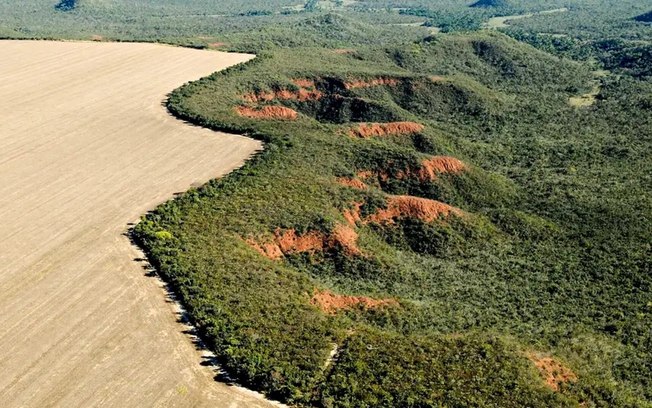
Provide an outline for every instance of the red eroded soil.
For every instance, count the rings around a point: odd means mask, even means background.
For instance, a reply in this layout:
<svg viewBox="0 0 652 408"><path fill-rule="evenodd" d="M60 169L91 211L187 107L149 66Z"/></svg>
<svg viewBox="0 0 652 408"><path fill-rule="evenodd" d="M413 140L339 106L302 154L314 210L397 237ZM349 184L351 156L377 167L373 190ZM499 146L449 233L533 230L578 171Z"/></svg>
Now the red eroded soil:
<svg viewBox="0 0 652 408"><path fill-rule="evenodd" d="M368 170L364 170L366 171L359 171L356 175L359 179L363 180L367 180L373 177L375 177L382 181L386 181L390 179L390 174L386 171L379 171L375 172ZM403 172L399 172L399 178L403 178L404 174Z"/></svg>
<svg viewBox="0 0 652 408"><path fill-rule="evenodd" d="M310 231L304 234L298 234L294 229L276 229L272 242L259 242L252 238L246 239L245 242L262 255L268 258L275 260L281 259L285 255L295 253L315 253L339 246L347 255L360 255L361 252L357 246L358 235L352 227L348 225L337 225L329 236L319 231Z"/></svg>
<svg viewBox="0 0 652 408"><path fill-rule="evenodd" d="M328 247L340 246L346 255L361 255L361 250L357 247L358 235L352 227L348 225L337 225L329 238Z"/></svg>
<svg viewBox="0 0 652 408"><path fill-rule="evenodd" d="M365 88L379 86L394 86L398 84L399 80L392 78L381 77L368 80L352 80L345 83L345 88L348 89Z"/></svg>
<svg viewBox="0 0 652 408"><path fill-rule="evenodd" d="M361 190L365 190L367 188L366 184L359 179L355 178L341 177L337 179L337 181L340 185L352 188Z"/></svg>
<svg viewBox="0 0 652 408"><path fill-rule="evenodd" d="M360 124L356 127L351 129L349 133L352 137L367 138L376 136L397 135L408 135L421 132L424 128L424 126L420 124L412 122L391 122L387 123L364 123Z"/></svg>
<svg viewBox="0 0 652 408"><path fill-rule="evenodd" d="M318 307L324 312L328 314L334 314L341 310L350 310L361 306L364 309L374 309L386 306L398 306L398 302L393 299L374 299L363 296L358 296L338 295L326 290L315 290L314 294L311 300L311 304Z"/></svg>
<svg viewBox="0 0 652 408"><path fill-rule="evenodd" d="M243 99L249 102L254 103L267 102L275 100L289 100L304 101L317 100L323 97L323 93L315 89L316 84L312 79L293 79L293 83L299 87L299 90L295 91L286 89L266 92L250 93L243 95Z"/></svg>
<svg viewBox="0 0 652 408"><path fill-rule="evenodd" d="M324 250L325 236L321 232L311 231L302 235L298 235L295 230L291 229L285 230L277 229L275 232L275 241L284 254L299 252L315 252Z"/></svg>
<svg viewBox="0 0 652 408"><path fill-rule="evenodd" d="M275 260L281 259L283 255L300 252L315 252L324 250L326 237L321 232L312 231L302 235L297 234L295 230L291 229L283 230L279 228L274 233L274 237L272 242L259 242L253 238L245 239L246 243L265 257Z"/></svg>
<svg viewBox="0 0 652 408"><path fill-rule="evenodd" d="M360 180L365 180L372 177L375 174L371 171L367 170L363 171L360 171L356 174L358 178L362 179Z"/></svg>
<svg viewBox="0 0 652 408"><path fill-rule="evenodd" d="M343 55L347 54L351 54L355 52L355 50L351 49L335 49L333 52L337 54Z"/></svg>
<svg viewBox="0 0 652 408"><path fill-rule="evenodd" d="M362 222L361 214L360 214L363 203L359 202L356 202L351 209L344 210L343 215L346 220L351 226L355 226L358 222Z"/></svg>
<svg viewBox="0 0 652 408"><path fill-rule="evenodd" d="M464 171L467 167L465 163L453 157L447 156L435 156L422 162L422 167L418 172L418 176L421 181L431 181L436 179L438 174L456 174Z"/></svg>
<svg viewBox="0 0 652 408"><path fill-rule="evenodd" d="M290 108L277 106L265 106L259 109L255 109L245 106L240 106L235 109L239 115L244 117L260 119L272 119L295 120L297 119L298 113Z"/></svg>
<svg viewBox="0 0 652 408"><path fill-rule="evenodd" d="M259 243L250 238L245 241L246 243L262 255L270 259L277 260L283 257L283 253L279 246L275 242L267 243Z"/></svg>
<svg viewBox="0 0 652 408"><path fill-rule="evenodd" d="M384 183L392 177L399 180L416 177L422 182L428 182L437 180L438 176L442 174L458 174L468 169L467 165L459 159L448 156L434 156L421 162L421 167L415 171L409 168L396 171L391 177L388 171L380 170L375 171L369 170L359 171L356 175L358 179L367 181L372 178L376 178ZM392 167L393 163L387 163L386 167Z"/></svg>
<svg viewBox="0 0 652 408"><path fill-rule="evenodd" d="M443 217L447 217L452 214L459 216L463 215L462 210L441 202L434 200L411 196L389 196L387 208L378 210L376 213L367 218L368 222L388 224L399 218L415 218L427 222L431 222Z"/></svg>
<svg viewBox="0 0 652 408"><path fill-rule="evenodd" d="M322 98L323 94L319 91L314 89L312 90L302 88L292 95L292 99L293 98L300 101L304 101L317 100L321 98Z"/></svg>
<svg viewBox="0 0 652 408"><path fill-rule="evenodd" d="M560 384L564 383L577 381L577 375L572 370L553 358L549 357L542 357L535 354L529 354L528 357L536 366L545 380L547 386L553 390L558 392Z"/></svg>
<svg viewBox="0 0 652 408"><path fill-rule="evenodd" d="M214 48L218 48L226 46L227 44L223 42L215 42L211 43L208 43L209 47Z"/></svg>
<svg viewBox="0 0 652 408"><path fill-rule="evenodd" d="M307 101L320 99L323 95L319 90L309 90L301 87L298 91L282 90L271 92L267 92L251 93L243 95L243 99L249 102L254 103L267 102L275 100L286 100Z"/></svg>
<svg viewBox="0 0 652 408"><path fill-rule="evenodd" d="M302 88L315 88L316 84L315 84L314 80L302 78L297 78L292 81L294 84Z"/></svg>

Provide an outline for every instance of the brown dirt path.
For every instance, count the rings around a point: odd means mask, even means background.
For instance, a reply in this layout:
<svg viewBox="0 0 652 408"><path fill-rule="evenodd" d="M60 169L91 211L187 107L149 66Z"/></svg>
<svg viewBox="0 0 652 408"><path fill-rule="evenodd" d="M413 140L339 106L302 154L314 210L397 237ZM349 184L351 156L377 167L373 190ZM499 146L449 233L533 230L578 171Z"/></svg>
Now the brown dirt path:
<svg viewBox="0 0 652 408"><path fill-rule="evenodd" d="M0 41L0 374L0 406L5 407L265 407L273 405L254 393L215 382L211 368L201 366L202 356L177 320L175 304L166 301L166 294L159 281L145 276L142 265L132 260L142 256L122 234L140 215L181 191L232 171L261 146L257 141L186 125L168 115L161 103L167 93L186 82L249 59L250 55L210 52L150 44Z"/></svg>

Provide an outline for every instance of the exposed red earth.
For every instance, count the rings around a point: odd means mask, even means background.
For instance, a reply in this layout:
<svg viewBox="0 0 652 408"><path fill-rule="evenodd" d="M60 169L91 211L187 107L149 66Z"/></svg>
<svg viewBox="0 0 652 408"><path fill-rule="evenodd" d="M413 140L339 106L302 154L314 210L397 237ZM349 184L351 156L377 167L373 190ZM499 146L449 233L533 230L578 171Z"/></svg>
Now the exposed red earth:
<svg viewBox="0 0 652 408"><path fill-rule="evenodd" d="M253 108L245 106L240 106L236 108L237 113L241 116L256 119L269 119L292 120L296 120L298 113L290 108L278 106L264 106L260 108Z"/></svg>
<svg viewBox="0 0 652 408"><path fill-rule="evenodd" d="M459 209L438 201L419 197L409 196L401 195L403 196L388 196L388 206L375 212L364 221L382 224L393 223L396 219L403 218L413 218L421 220L425 222L430 222L453 215L459 216L463 216L464 213Z"/></svg>
<svg viewBox="0 0 652 408"><path fill-rule="evenodd" d="M326 290L316 290L310 302L325 313L330 314L335 314L339 311L345 310L349 310L357 308L370 309L376 309L381 307L398 306L398 302L393 299L375 299L364 296L352 296L335 294Z"/></svg>
<svg viewBox="0 0 652 408"><path fill-rule="evenodd" d="M396 135L409 135L421 132L424 128L424 126L420 124L412 122L389 122L387 123L362 123L350 129L349 134L354 137L365 138Z"/></svg>
<svg viewBox="0 0 652 408"><path fill-rule="evenodd" d="M345 225L337 225L330 234L325 234L319 231L309 231L303 234L298 234L294 229L275 229L272 240L264 240L253 238L244 239L246 243L262 255L273 260L279 260L285 255L289 255L295 253L313 253L322 252L328 249L335 248L339 248L349 255L357 255L361 253L357 246L357 234L351 226Z"/></svg>
<svg viewBox="0 0 652 408"><path fill-rule="evenodd" d="M571 382L577 381L577 375L569 368L554 358L535 354L529 354L528 357L535 365L544 379L547 386L553 390L558 391L561 384Z"/></svg>
<svg viewBox="0 0 652 408"><path fill-rule="evenodd" d="M431 181L436 180L439 174L457 174L463 172L467 167L465 163L458 159L448 156L436 156L423 161L421 169L419 169L418 174L419 178L423 181Z"/></svg>

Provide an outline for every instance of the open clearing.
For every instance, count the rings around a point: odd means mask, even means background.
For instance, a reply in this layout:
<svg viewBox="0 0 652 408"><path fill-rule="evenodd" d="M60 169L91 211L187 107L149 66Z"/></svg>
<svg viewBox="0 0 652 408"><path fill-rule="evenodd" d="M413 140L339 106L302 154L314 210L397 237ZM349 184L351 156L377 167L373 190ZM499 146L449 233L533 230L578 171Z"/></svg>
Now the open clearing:
<svg viewBox="0 0 652 408"><path fill-rule="evenodd" d="M593 71L593 78L594 76L592 87L587 93L569 98L569 105L580 108L587 107L594 105L600 92L602 88L602 79L608 76L610 72L606 70L598 70Z"/></svg>
<svg viewBox="0 0 652 408"><path fill-rule="evenodd" d="M183 83L246 60L252 56L202 51L150 44L84 43L24 41L0 41L0 344L0 406L5 407L140 407L163 406L261 407L272 405L251 392L213 381L214 371L201 365L202 355L191 341L159 281L145 276L143 265L133 260L142 256L123 235L130 222L136 222L140 215L181 191L224 174L243 163L261 144L250 139L189 126L169 116L162 104L166 94Z"/></svg>

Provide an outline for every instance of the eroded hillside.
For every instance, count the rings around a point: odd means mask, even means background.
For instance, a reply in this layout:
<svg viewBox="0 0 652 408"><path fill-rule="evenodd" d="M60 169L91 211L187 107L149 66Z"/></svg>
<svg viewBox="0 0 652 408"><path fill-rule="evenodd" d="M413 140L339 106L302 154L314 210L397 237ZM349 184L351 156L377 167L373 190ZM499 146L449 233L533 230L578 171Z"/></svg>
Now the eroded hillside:
<svg viewBox="0 0 652 408"><path fill-rule="evenodd" d="M172 95L168 107L180 117L208 127L244 133L267 142L265 151L242 170L164 205L138 225L135 232L157 269L177 289L198 327L227 370L245 384L290 402L324 407L475 405L526 406L644 406L649 400L650 335L646 321L649 310L649 231L640 220L650 218L651 200L644 194L646 179L635 176L649 155L650 119L642 114L649 99L641 92L625 102L613 93L630 92L633 79L607 82L592 108L574 108L567 100L593 83L589 68L541 52L496 33L430 37L410 46L340 50L300 48L262 56L245 66L187 86ZM639 137L629 130L630 116L641 117Z"/></svg>

